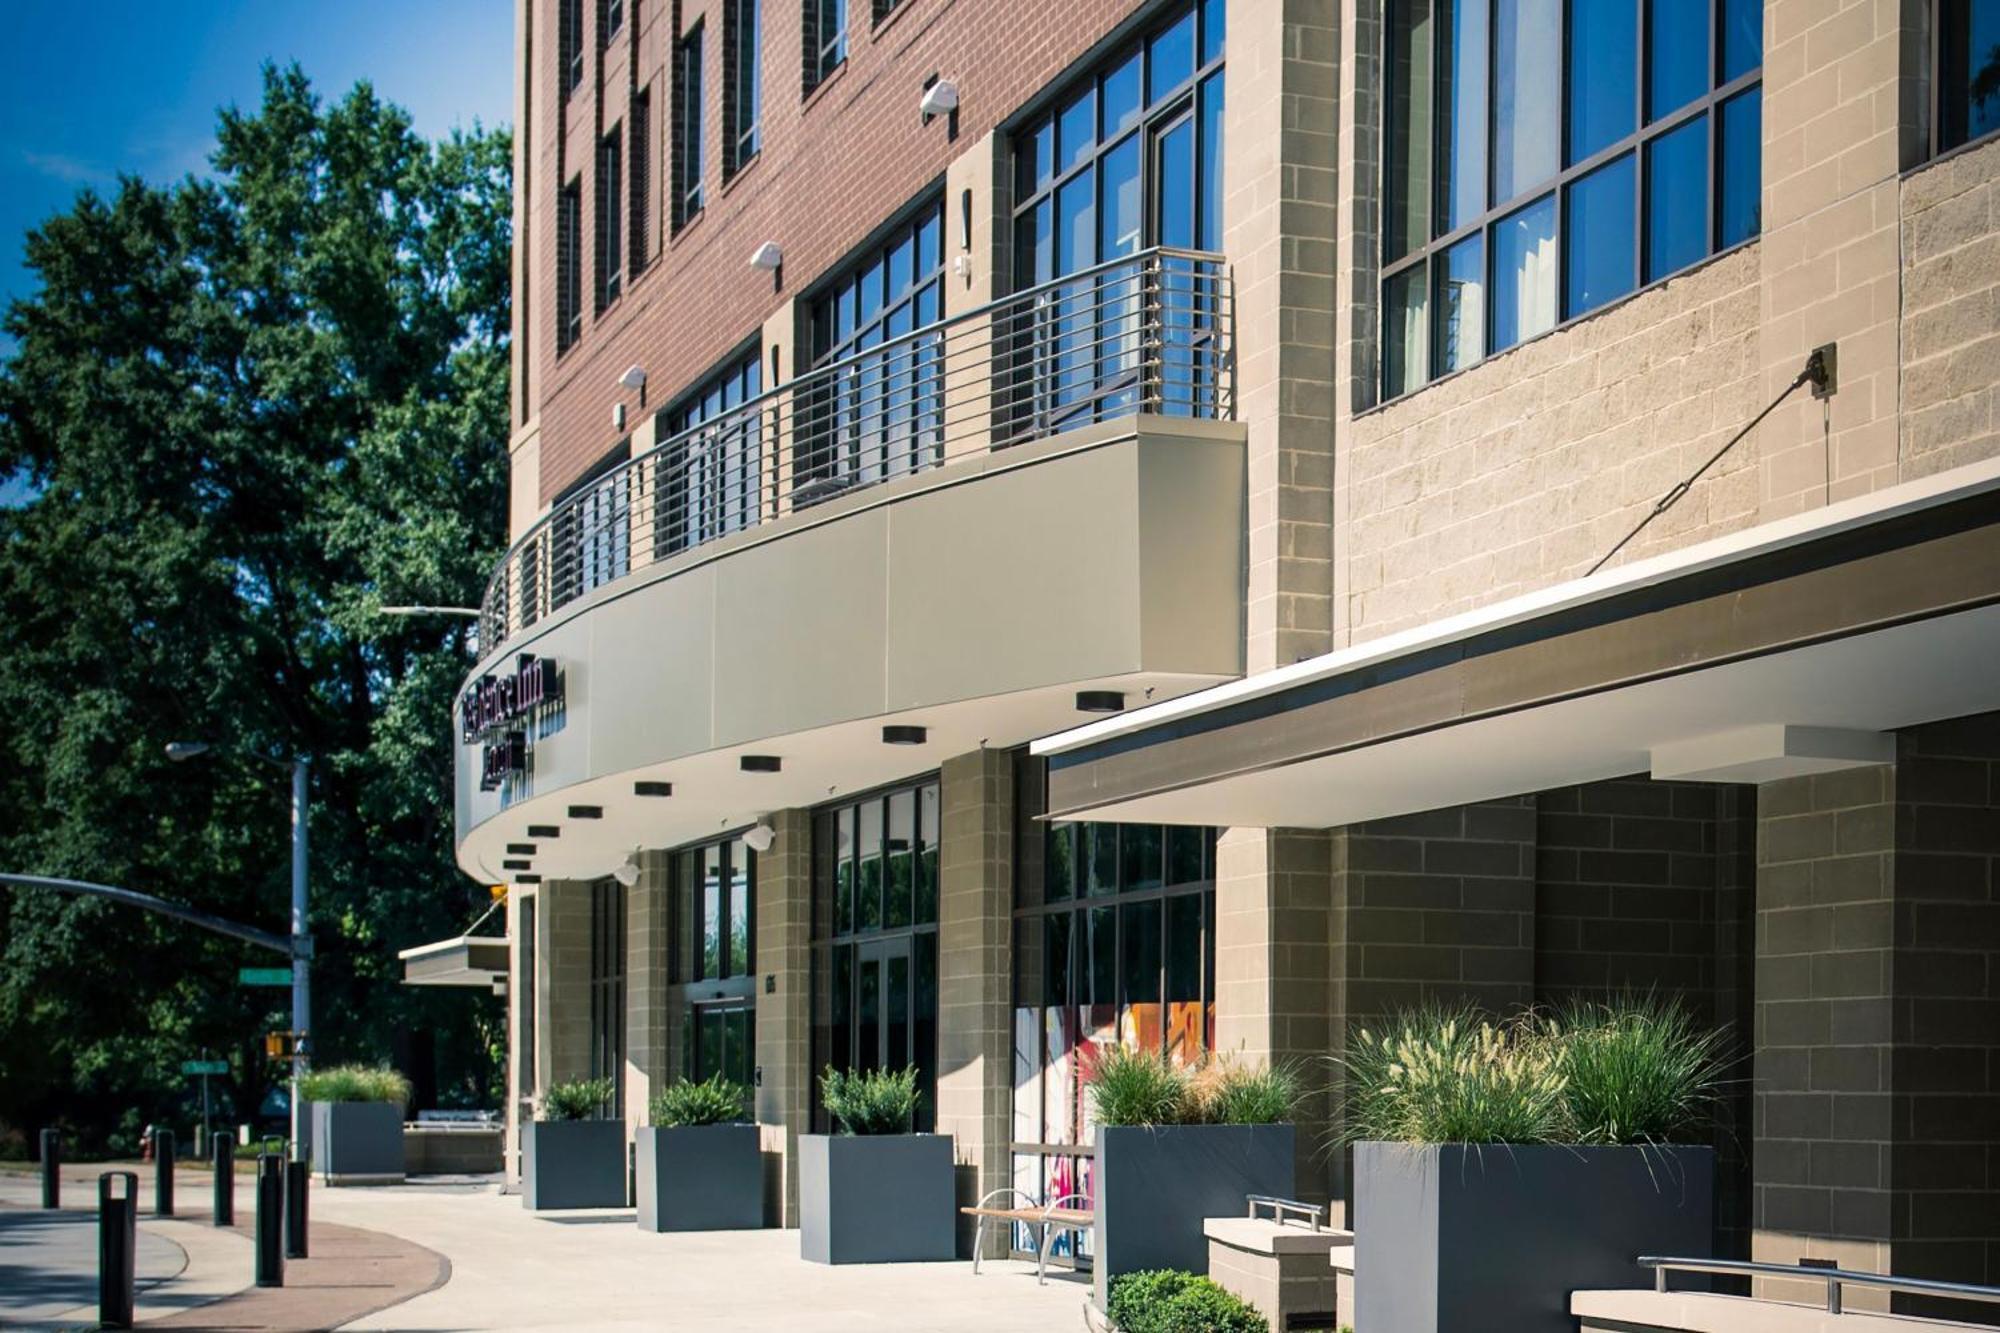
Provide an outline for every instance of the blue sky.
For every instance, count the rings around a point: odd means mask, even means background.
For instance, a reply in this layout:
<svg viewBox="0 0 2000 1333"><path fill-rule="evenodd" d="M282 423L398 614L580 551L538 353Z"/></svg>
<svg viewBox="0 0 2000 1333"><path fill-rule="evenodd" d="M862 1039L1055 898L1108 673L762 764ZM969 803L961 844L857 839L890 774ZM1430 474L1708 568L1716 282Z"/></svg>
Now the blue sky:
<svg viewBox="0 0 2000 1333"><path fill-rule="evenodd" d="M477 121L489 126L511 123L512 6L509 0L116 0L87 5L74 0L0 0L0 307L33 290L33 278L22 262L25 232L87 187L107 192L124 172L162 184L205 169L218 107L257 103L262 61L299 62L323 97L332 99L365 77L384 97L409 109L419 132L435 137ZM0 506L26 497L18 478L0 477ZM12 352L12 341L0 332L0 359Z"/></svg>
<svg viewBox="0 0 2000 1333"><path fill-rule="evenodd" d="M218 106L256 104L262 60L298 61L323 97L332 98L366 77L382 96L411 110L418 131L435 137L476 120L488 126L511 123L511 0L107 0L0 0L0 305L32 290L32 277L21 264L25 230L52 212L66 208L81 187L109 189L122 171L161 183L204 170ZM0 357L10 349L0 334Z"/></svg>

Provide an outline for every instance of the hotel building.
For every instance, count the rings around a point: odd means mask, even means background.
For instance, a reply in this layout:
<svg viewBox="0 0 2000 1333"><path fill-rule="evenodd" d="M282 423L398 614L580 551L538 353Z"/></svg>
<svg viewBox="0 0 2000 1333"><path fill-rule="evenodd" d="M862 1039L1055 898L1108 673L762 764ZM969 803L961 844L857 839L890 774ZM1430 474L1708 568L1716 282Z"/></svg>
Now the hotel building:
<svg viewBox="0 0 2000 1333"><path fill-rule="evenodd" d="M518 0L512 547L486 590L479 662L456 715L458 860L468 875L510 885L510 1130L554 1080L609 1075L628 1125L665 1081L720 1070L755 1087L773 1225L794 1223L796 1135L825 1127L814 1078L827 1065L917 1066L927 1127L953 1135L964 1202L1008 1184L1040 1197L1091 1188L1084 1076L1104 1043L1295 1062L1313 1084L1297 1169L1302 1196L1346 1200L1329 1067L1355 1024L1431 997L1507 1007L1639 987L1678 996L1741 1053L1719 1137L1718 1253L2000 1282L2000 139L2000 5L1990 0L1009 0Z"/></svg>

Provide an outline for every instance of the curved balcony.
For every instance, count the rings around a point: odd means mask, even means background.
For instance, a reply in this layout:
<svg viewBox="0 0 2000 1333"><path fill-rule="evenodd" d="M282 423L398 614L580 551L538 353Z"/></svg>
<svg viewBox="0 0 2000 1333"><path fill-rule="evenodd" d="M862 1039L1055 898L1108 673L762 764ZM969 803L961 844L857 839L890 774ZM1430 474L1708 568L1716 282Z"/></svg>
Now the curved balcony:
<svg viewBox="0 0 2000 1333"><path fill-rule="evenodd" d="M1156 248L1041 285L899 336L767 391L724 415L670 437L555 506L514 544L492 576L482 599L479 643L494 646L581 596L656 562L839 496L964 456L1046 438L1094 421L1143 414L1222 420L1233 417L1232 291L1226 261L1214 254Z"/></svg>
<svg viewBox="0 0 2000 1333"><path fill-rule="evenodd" d="M635 847L667 847L779 810L903 777L983 746L1008 746L1075 724L1092 693L1164 700L1241 674L1245 490L1242 428L1233 422L1228 274L1218 257L1153 250L910 333L781 386L618 467L557 508L512 548L487 593L487 655L458 704L457 822L460 865L477 876L582 878L606 873Z"/></svg>

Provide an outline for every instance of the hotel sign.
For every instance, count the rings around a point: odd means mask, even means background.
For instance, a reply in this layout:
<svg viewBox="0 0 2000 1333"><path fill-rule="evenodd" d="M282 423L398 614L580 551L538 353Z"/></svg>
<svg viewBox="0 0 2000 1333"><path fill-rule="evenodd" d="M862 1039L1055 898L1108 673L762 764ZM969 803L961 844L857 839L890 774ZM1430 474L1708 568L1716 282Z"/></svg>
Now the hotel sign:
<svg viewBox="0 0 2000 1333"><path fill-rule="evenodd" d="M527 771L527 727L545 711L563 704L563 680L553 659L524 654L517 658L513 671L490 673L467 687L460 704L463 743L481 746L481 790L494 790L509 778Z"/></svg>

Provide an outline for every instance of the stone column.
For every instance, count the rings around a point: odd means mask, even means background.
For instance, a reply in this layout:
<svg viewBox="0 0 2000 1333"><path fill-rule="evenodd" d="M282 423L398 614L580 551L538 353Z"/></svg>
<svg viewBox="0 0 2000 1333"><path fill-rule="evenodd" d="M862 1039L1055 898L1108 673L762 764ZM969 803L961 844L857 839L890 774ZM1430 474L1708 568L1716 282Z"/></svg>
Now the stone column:
<svg viewBox="0 0 2000 1333"><path fill-rule="evenodd" d="M588 992L590 960L591 884L579 881L548 881L539 890L537 959L541 973L536 995L538 1022L537 1085L544 1093L554 1083L590 1076L590 1005Z"/></svg>
<svg viewBox="0 0 2000 1333"><path fill-rule="evenodd" d="M953 258L944 279L943 310L947 319L990 303L998 290L996 281L1005 252L997 240L1009 234L1006 223L1011 197L1006 167L1011 161L1008 136L995 132L984 136L946 168L943 253ZM994 441L992 415L1005 381L994 374L996 349L991 319L982 317L955 325L944 346L944 431L946 455L952 457L987 452ZM964 196L971 195L969 236L965 234ZM963 272L955 271L962 256ZM1003 339L1013 330L1002 328Z"/></svg>
<svg viewBox="0 0 2000 1333"><path fill-rule="evenodd" d="M969 1204L1010 1180L1012 852L1014 801L1012 755L982 750L945 761L941 773L937 1131L953 1135L961 1204ZM972 1232L970 1219L960 1218L959 1251L969 1254ZM1005 1253L1005 1237L995 1233L990 1255Z"/></svg>
<svg viewBox="0 0 2000 1333"><path fill-rule="evenodd" d="M811 1071L810 1064L810 909L811 817L805 810L778 811L766 817L777 836L771 848L758 856L755 908L756 1065L759 1080L755 1100L767 1161L775 1159L778 1171L767 1174L767 1217L787 1228L798 1225L797 1136L809 1129Z"/></svg>
<svg viewBox="0 0 2000 1333"><path fill-rule="evenodd" d="M669 917L668 853L651 851L639 854L640 879L624 891L627 905L625 1118L634 1129L647 1124L650 1097L675 1079L675 1067L670 1063L666 1003Z"/></svg>
<svg viewBox="0 0 2000 1333"><path fill-rule="evenodd" d="M518 1162L521 1128L525 1115L523 1108L533 1071L523 1069L523 1017L521 999L524 993L524 942L537 958L536 942L523 940L521 904L525 900L532 900L535 894L522 892L519 886L510 886L504 909L507 937L515 943L509 952L509 970L506 1003L506 1045L503 1159L503 1173L508 1187L517 1188L520 1181ZM532 1024L536 1019L530 1013L525 1020Z"/></svg>

